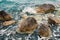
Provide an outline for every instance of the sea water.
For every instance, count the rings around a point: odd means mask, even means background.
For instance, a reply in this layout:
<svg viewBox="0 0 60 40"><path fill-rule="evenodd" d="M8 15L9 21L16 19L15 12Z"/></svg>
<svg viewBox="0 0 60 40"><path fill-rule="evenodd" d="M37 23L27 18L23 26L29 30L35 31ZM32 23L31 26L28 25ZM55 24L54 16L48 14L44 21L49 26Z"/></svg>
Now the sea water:
<svg viewBox="0 0 60 40"><path fill-rule="evenodd" d="M18 24L18 22L21 18L20 14L22 10L26 7L33 6L39 4L39 5L45 3L49 3L53 4L57 7L60 7L60 6L56 4L59 4L60 0L0 0L0 11L3 10L12 15L15 21L16 19L17 23L15 25L11 25L6 28L1 28L0 31L0 40L43 40L39 38L36 32L35 32L32 34L20 34L15 32L15 30ZM60 26L59 28L53 27L52 30L53 28L52 32L53 32L51 37L50 40L60 40ZM56 13L59 13L55 15L60 16L59 14L60 12L60 8L58 12Z"/></svg>

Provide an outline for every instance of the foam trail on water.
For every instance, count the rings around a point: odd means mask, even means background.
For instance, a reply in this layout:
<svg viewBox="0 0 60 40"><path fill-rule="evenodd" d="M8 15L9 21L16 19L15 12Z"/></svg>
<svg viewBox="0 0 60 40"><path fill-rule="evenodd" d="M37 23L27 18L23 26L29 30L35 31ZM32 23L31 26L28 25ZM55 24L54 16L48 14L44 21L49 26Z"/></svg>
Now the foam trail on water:
<svg viewBox="0 0 60 40"><path fill-rule="evenodd" d="M34 13L35 13L37 12L33 9L35 8L29 7L25 7L21 14L25 14L27 12L31 14Z"/></svg>

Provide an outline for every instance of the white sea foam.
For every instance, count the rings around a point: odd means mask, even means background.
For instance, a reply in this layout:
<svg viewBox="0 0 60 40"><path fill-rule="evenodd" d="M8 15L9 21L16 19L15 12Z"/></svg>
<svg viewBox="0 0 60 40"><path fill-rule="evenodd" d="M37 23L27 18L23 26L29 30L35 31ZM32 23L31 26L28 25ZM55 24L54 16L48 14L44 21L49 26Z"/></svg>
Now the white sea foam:
<svg viewBox="0 0 60 40"><path fill-rule="evenodd" d="M24 13L27 12L31 13L35 13L37 12L33 9L35 8L30 7L26 7L23 11Z"/></svg>

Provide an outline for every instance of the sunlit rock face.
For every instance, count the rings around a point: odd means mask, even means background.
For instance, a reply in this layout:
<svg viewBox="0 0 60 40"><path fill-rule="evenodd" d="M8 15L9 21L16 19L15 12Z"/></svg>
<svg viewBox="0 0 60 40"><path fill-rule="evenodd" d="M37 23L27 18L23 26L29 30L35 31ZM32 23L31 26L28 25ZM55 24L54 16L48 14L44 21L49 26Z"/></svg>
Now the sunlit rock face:
<svg viewBox="0 0 60 40"><path fill-rule="evenodd" d="M33 17L29 17L25 19L20 22L18 26L17 31L19 33L31 33L36 29L38 25L37 26L37 22Z"/></svg>
<svg viewBox="0 0 60 40"><path fill-rule="evenodd" d="M4 26L8 26L13 24L17 22L14 20L9 20L11 21L6 21L1 24Z"/></svg>

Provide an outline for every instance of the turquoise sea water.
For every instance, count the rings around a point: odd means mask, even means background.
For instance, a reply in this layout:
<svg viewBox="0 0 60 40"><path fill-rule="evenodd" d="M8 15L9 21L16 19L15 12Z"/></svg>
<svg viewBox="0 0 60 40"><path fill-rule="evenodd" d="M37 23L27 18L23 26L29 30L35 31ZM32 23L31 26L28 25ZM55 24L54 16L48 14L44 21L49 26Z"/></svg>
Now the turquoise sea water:
<svg viewBox="0 0 60 40"><path fill-rule="evenodd" d="M0 10L5 10L7 13L11 14L15 20L20 20L20 17L19 15L21 10L25 8L25 7L27 7L27 6L32 6L37 4L43 4L43 3L52 3L53 4L59 3L60 0L0 0ZM13 28L15 29L14 27L16 27L17 26L17 24L14 25L12 25L8 27L6 29L2 29L0 30L1 33L0 33L0 40L38 40L38 37L36 33L33 33L32 36L28 39L28 37L27 34L25 35L25 34L22 35L22 34L13 34L14 32L12 32L12 34L9 35L9 31L11 32L13 30ZM56 39L55 38L53 34L53 37L51 37L51 40L58 40L58 38ZM6 33L3 33L2 31L6 30ZM19 35L21 35L19 36ZM13 27L13 28L12 27ZM55 28L56 29L56 28ZM12 30L11 29L12 29ZM60 33L60 32L59 32ZM60 39L59 40L60 40Z"/></svg>

